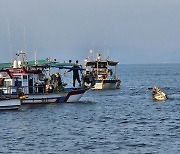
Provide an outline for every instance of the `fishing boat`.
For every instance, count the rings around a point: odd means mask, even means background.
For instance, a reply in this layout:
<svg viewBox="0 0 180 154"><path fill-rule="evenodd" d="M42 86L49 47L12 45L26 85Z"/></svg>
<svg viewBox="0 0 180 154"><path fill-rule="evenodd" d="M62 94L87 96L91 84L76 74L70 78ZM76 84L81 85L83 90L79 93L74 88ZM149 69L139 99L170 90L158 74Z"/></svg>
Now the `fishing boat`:
<svg viewBox="0 0 180 154"><path fill-rule="evenodd" d="M119 78L118 80L117 70L118 62L109 60L107 59L103 60L101 57L101 54L97 54L97 58L94 60L90 59L92 60L86 59L85 62L85 69L86 67L85 75L92 74L93 74L95 82L95 83L92 89L96 90L113 89L118 89L120 88L120 84L121 82Z"/></svg>
<svg viewBox="0 0 180 154"><path fill-rule="evenodd" d="M78 102L82 96L82 95L89 89L85 87L75 88L66 88L63 84L61 80L61 76L59 71L51 75L50 70L52 68L58 68L58 70L63 69L71 69L74 64L70 63L60 63L55 60L45 59L47 60L41 60L29 61L25 60L26 53L22 52L17 53L17 58L13 63L4 63L0 64L0 73L2 77L3 81L2 83L2 87L7 89L8 90L3 90L4 95L5 94L9 93L10 94L17 94L21 99L21 104L34 104L41 103L64 102ZM12 86L17 87L17 92L13 91L13 89L9 89L7 88L12 87Z"/></svg>

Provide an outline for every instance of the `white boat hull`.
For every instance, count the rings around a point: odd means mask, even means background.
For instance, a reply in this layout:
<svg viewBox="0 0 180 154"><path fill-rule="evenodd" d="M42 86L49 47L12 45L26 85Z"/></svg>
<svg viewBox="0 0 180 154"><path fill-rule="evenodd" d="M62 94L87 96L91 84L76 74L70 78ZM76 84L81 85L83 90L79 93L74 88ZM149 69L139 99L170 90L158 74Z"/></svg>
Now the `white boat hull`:
<svg viewBox="0 0 180 154"><path fill-rule="evenodd" d="M19 108L21 104L21 103L19 99L11 99L7 100L0 100L0 110L4 110L15 109L19 109Z"/></svg>
<svg viewBox="0 0 180 154"><path fill-rule="evenodd" d="M42 104L53 103L57 103L74 102L78 102L82 96L86 91L88 89L78 89L72 90L72 89L66 92L63 92L54 94L52 93L42 94L30 95L26 98L22 99L21 102L23 104Z"/></svg>
<svg viewBox="0 0 180 154"><path fill-rule="evenodd" d="M21 100L22 104L43 104L52 103L59 102L60 98L62 98L66 96L67 95L63 96L62 94L56 94L49 93L45 94L42 94L30 95L26 98Z"/></svg>
<svg viewBox="0 0 180 154"><path fill-rule="evenodd" d="M108 90L113 89L118 89L117 84L118 84L118 80L96 80L96 82L93 88L91 89L96 90L107 90L110 89Z"/></svg>

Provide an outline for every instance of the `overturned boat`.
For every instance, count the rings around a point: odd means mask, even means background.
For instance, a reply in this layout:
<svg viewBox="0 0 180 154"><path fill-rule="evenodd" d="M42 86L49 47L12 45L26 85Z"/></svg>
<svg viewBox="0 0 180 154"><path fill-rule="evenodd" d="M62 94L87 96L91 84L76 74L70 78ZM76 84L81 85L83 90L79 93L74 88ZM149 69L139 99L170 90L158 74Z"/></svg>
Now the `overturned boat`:
<svg viewBox="0 0 180 154"><path fill-rule="evenodd" d="M155 86L152 88L152 98L157 101L163 101L168 99L167 93L166 95L162 90Z"/></svg>

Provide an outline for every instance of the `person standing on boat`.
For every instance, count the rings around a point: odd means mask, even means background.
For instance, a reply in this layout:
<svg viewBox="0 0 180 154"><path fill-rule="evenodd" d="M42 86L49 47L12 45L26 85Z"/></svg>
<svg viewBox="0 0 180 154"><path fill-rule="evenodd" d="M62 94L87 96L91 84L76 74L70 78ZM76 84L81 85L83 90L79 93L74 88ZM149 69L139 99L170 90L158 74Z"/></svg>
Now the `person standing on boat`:
<svg viewBox="0 0 180 154"><path fill-rule="evenodd" d="M73 68L69 70L64 73L73 71L73 87L75 87L75 83L77 79L78 82L80 87L81 85L81 81L79 76L79 72L80 66L79 68L78 60L76 60L76 64L72 67Z"/></svg>
<svg viewBox="0 0 180 154"><path fill-rule="evenodd" d="M101 61L101 54L98 54L97 59L97 61Z"/></svg>

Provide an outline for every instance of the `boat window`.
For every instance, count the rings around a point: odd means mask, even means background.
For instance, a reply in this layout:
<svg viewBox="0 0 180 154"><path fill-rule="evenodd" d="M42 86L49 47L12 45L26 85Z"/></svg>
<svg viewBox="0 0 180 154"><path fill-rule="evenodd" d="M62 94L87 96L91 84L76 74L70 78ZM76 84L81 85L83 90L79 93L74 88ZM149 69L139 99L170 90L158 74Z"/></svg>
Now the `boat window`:
<svg viewBox="0 0 180 154"><path fill-rule="evenodd" d="M20 79L23 77L19 75L15 75L15 78Z"/></svg>
<svg viewBox="0 0 180 154"><path fill-rule="evenodd" d="M7 87L11 86L11 81L4 81L4 87Z"/></svg>
<svg viewBox="0 0 180 154"><path fill-rule="evenodd" d="M23 82L27 82L27 75L23 75Z"/></svg>

